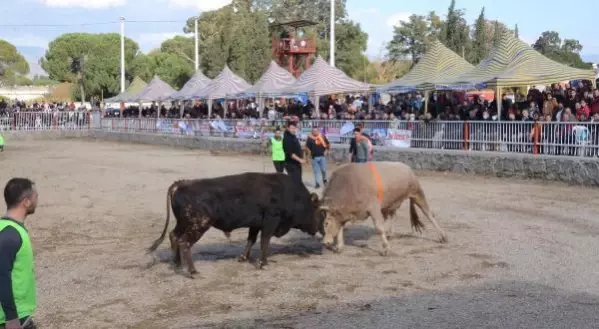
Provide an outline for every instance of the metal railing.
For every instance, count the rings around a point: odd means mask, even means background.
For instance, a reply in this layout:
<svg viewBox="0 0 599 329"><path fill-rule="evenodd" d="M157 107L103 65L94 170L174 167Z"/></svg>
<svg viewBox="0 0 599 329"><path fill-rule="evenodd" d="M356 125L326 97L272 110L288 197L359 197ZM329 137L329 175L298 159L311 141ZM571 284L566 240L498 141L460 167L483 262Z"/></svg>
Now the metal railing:
<svg viewBox="0 0 599 329"><path fill-rule="evenodd" d="M83 130L91 128L99 128L100 120L100 116L99 112L69 111L60 112L56 111L54 112L18 112L0 116L0 130L21 130L33 131L56 130Z"/></svg>
<svg viewBox="0 0 599 329"><path fill-rule="evenodd" d="M557 155L597 156L599 152L599 123L591 122L554 122L550 123L523 121L433 121L429 122L419 121L352 121L330 120L310 120L300 122L298 126L300 139L305 140L313 127L319 128L327 137L331 143L347 144L353 136L353 128L359 124L363 126L363 132L369 135L375 145L405 148L414 148L521 153ZM275 127L283 125L283 121L274 121L250 119L212 120L197 119L114 118L103 118L100 127L105 130L136 133L141 132L173 135L206 136L261 139L272 136Z"/></svg>
<svg viewBox="0 0 599 329"><path fill-rule="evenodd" d="M599 155L599 122L563 122L483 121L354 121L332 120L308 120L298 123L298 134L301 140L305 140L313 128L318 128L325 134L331 143L347 144L353 136L353 130L359 123L363 128L363 132L369 135L374 145L405 148L442 149L451 150L482 151L595 157ZM264 119L230 119L224 120L148 118L100 118L99 112L21 112L5 116L0 116L0 130L52 130L95 129L132 133L145 133L187 136L203 136L260 139L271 137L276 127L285 124L282 120L271 121Z"/></svg>

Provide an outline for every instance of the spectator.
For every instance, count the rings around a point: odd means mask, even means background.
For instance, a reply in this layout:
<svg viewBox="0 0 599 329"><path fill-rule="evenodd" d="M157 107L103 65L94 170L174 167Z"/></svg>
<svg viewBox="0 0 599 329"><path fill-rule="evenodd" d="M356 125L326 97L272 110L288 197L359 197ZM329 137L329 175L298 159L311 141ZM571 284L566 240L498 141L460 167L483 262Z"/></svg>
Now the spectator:
<svg viewBox="0 0 599 329"><path fill-rule="evenodd" d="M299 141L296 135L297 129L297 124L294 122L289 122L283 138L283 147L285 155L285 168L288 174L289 174L296 184L301 185L303 184L302 177L302 165L307 162L302 157L302 149Z"/></svg>
<svg viewBox="0 0 599 329"><path fill-rule="evenodd" d="M306 142L306 148L309 152L312 158L312 168L314 176L315 184L315 188L320 188L320 184L321 180L324 186L327 182L327 161L326 157L329 149L329 142L325 136L323 136L317 127L312 128L312 134L308 138Z"/></svg>

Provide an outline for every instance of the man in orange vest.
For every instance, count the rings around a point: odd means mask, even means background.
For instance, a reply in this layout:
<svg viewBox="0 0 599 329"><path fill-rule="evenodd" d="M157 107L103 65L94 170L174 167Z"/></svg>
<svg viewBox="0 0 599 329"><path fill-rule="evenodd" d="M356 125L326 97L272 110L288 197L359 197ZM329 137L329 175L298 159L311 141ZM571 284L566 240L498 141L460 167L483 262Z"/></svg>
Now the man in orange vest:
<svg viewBox="0 0 599 329"><path fill-rule="evenodd" d="M309 152L311 156L312 160L312 168L314 176L315 184L315 188L320 188L320 184L321 180L324 186L327 182L327 162L326 158L330 147L329 143L325 136L321 134L320 130L317 128L313 128L311 134L308 138L306 142L306 148Z"/></svg>

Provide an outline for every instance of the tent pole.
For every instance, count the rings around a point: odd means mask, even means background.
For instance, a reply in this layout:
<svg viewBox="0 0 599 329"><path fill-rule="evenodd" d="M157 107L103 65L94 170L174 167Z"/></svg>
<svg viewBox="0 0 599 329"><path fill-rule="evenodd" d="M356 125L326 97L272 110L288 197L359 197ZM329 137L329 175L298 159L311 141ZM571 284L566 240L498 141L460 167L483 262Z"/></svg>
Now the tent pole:
<svg viewBox="0 0 599 329"><path fill-rule="evenodd" d="M431 91L427 90L424 93L424 112L425 114L428 113L429 104L430 92Z"/></svg>
<svg viewBox="0 0 599 329"><path fill-rule="evenodd" d="M212 112L212 102L211 98L209 98L207 99L208 105L208 119L210 120Z"/></svg>
<svg viewBox="0 0 599 329"><path fill-rule="evenodd" d="M314 102L315 110L317 117L316 119L318 120L320 119L320 115L319 100L319 96L316 96L315 94Z"/></svg>
<svg viewBox="0 0 599 329"><path fill-rule="evenodd" d="M497 113L498 121L501 121L502 115L501 117L502 111L502 106L501 87L496 87L496 97L497 109Z"/></svg>

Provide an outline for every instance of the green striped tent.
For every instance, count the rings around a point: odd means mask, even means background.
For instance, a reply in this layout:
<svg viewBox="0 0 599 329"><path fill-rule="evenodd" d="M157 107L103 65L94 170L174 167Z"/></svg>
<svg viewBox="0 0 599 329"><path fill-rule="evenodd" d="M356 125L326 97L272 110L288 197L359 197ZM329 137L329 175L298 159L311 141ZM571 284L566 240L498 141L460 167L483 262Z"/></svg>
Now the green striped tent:
<svg viewBox="0 0 599 329"><path fill-rule="evenodd" d="M423 56L415 66L406 74L400 78L380 87L379 90L385 92L407 92L417 90L432 90L439 81L443 81L448 78L453 78L471 70L475 67L437 40L435 40L429 45L427 50Z"/></svg>
<svg viewBox="0 0 599 329"><path fill-rule="evenodd" d="M533 48L506 31L497 45L493 48L488 56L474 69L457 77L448 78L436 84L437 89L453 90L497 88L528 85L557 83L561 81L580 80L594 80L594 74L593 70L583 70L570 67L556 62L544 56Z"/></svg>
<svg viewBox="0 0 599 329"><path fill-rule="evenodd" d="M115 103L126 102L133 97L142 91L148 85L142 79L136 76L132 81L125 91L125 92L121 93L116 96L104 100L105 103Z"/></svg>

